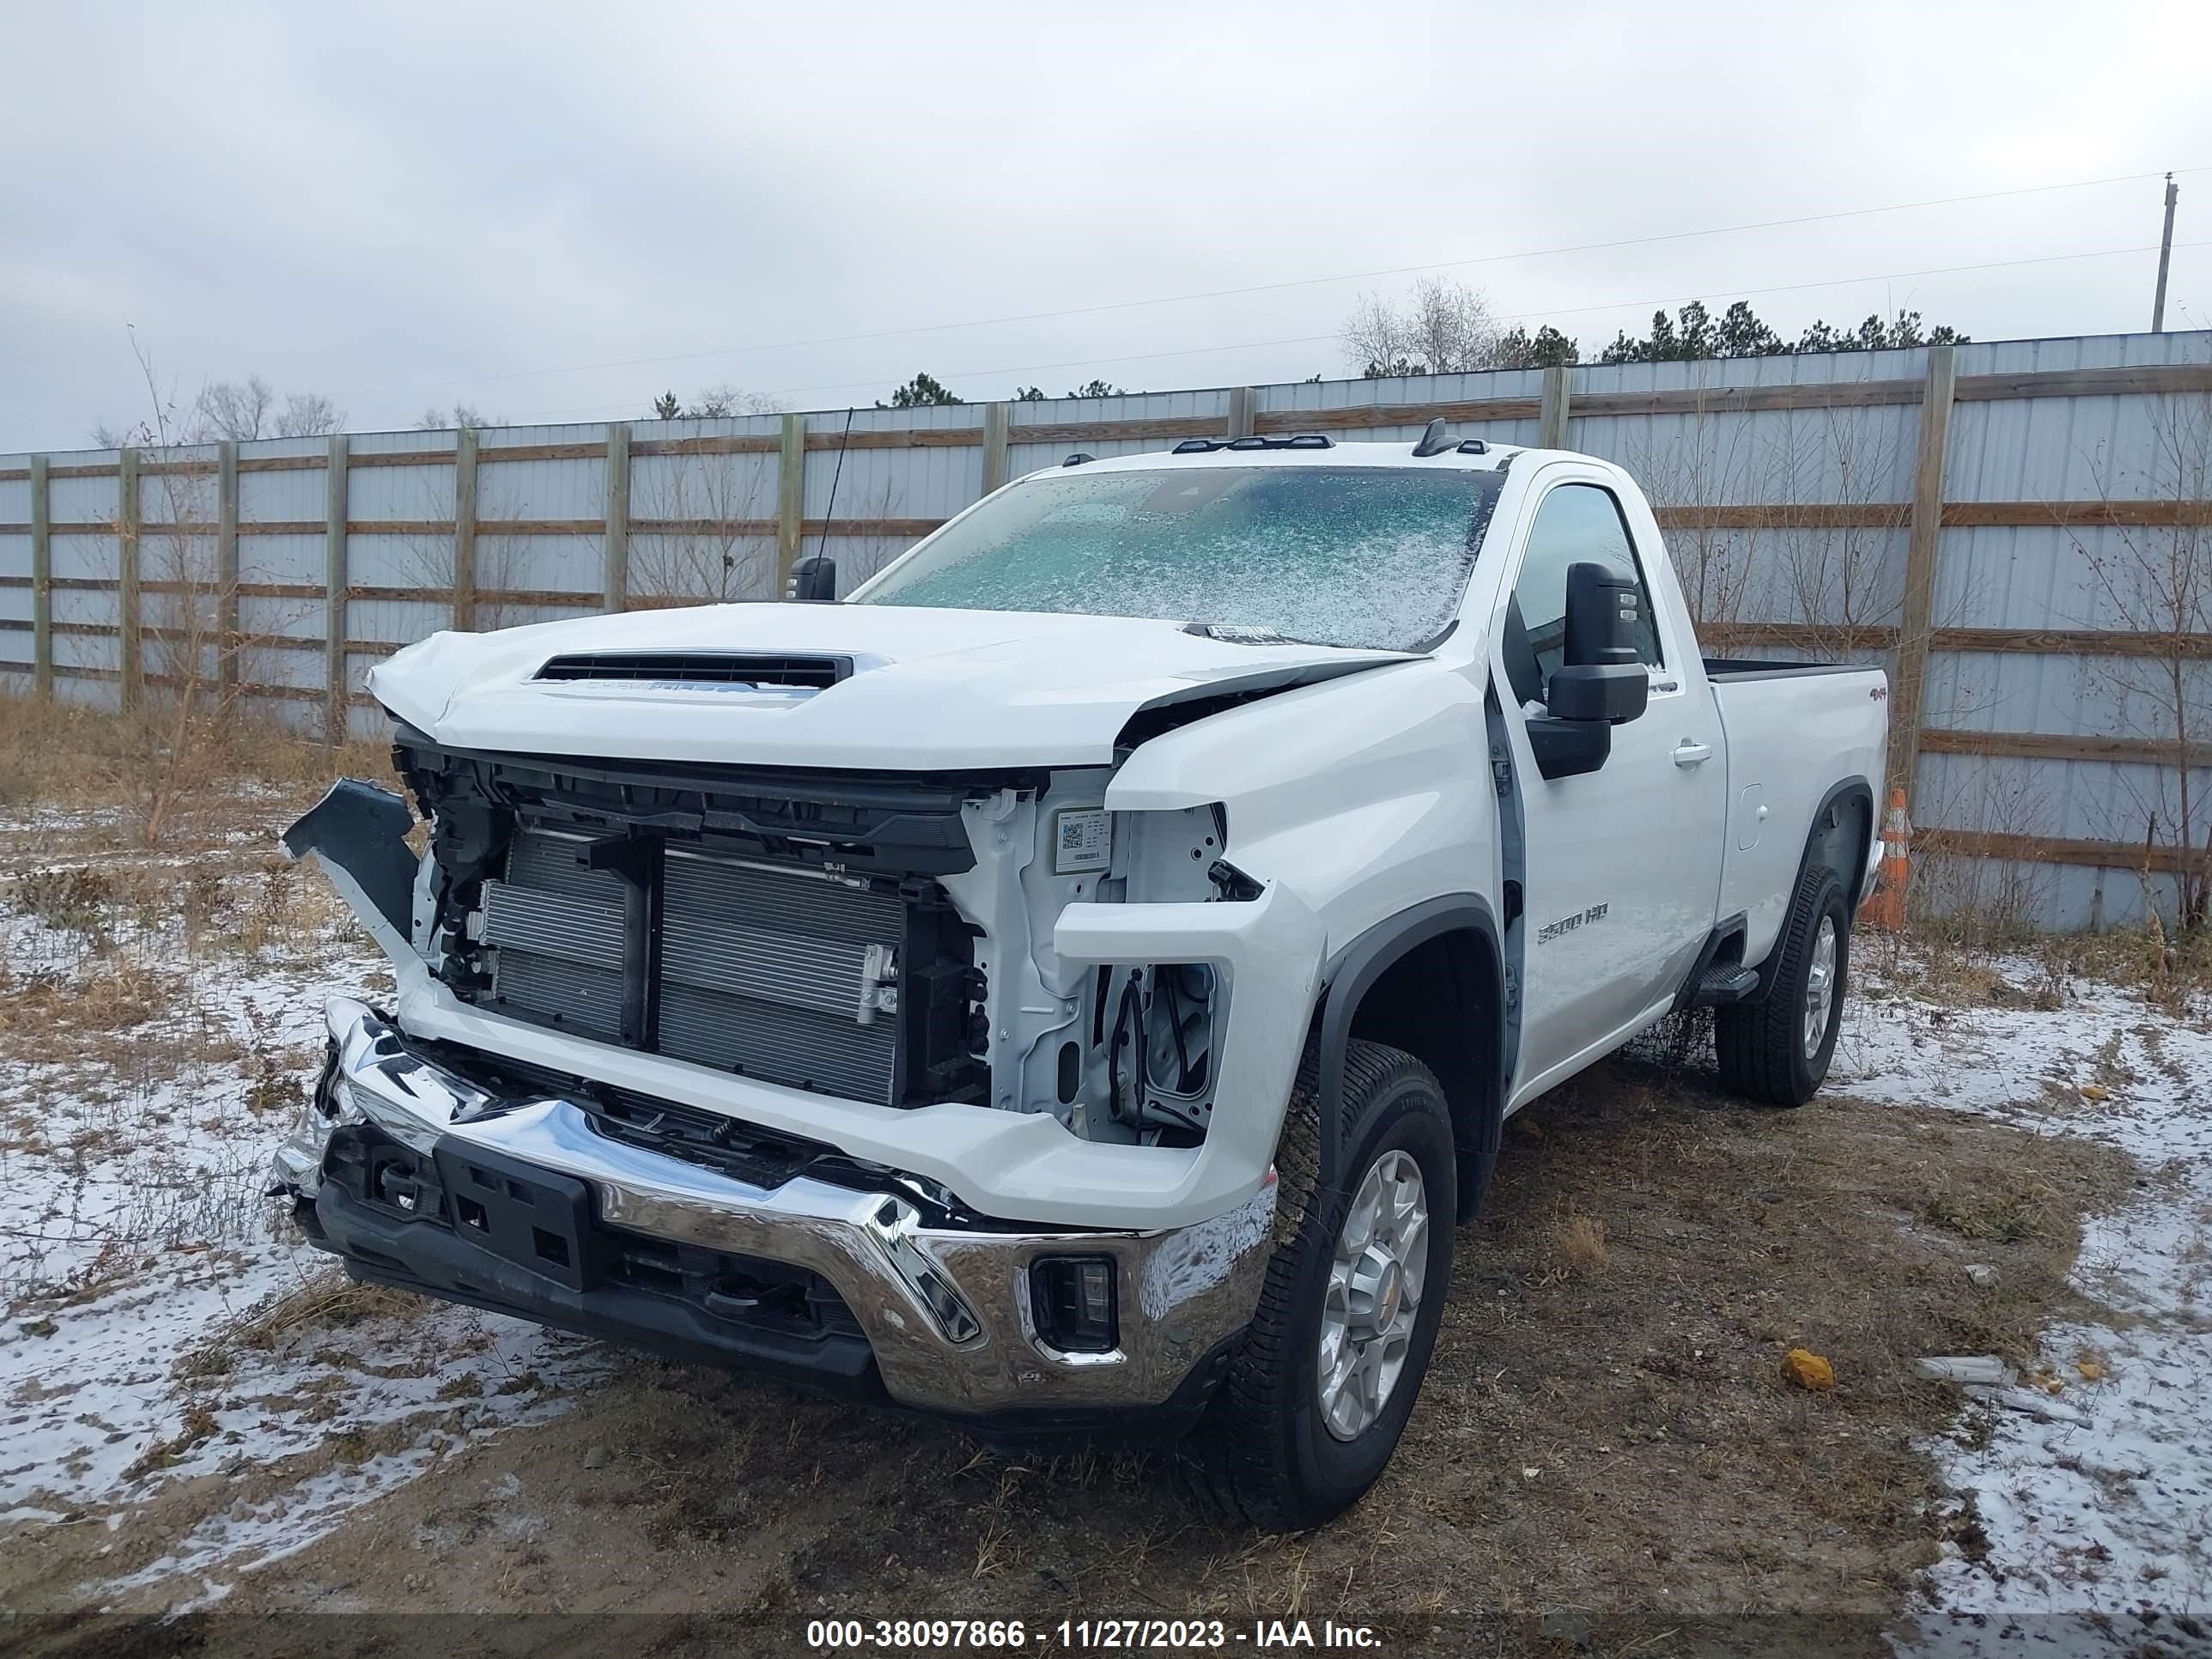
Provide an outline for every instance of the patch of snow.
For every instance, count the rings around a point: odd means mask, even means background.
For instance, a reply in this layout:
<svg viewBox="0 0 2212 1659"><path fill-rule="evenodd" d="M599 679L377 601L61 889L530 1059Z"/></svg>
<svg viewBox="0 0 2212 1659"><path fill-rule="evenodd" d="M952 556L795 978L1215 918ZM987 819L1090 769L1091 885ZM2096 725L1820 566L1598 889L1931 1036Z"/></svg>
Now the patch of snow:
<svg viewBox="0 0 2212 1659"><path fill-rule="evenodd" d="M176 924L155 920L98 937L0 911L0 943L7 971L71 990L120 968L153 971L173 981L166 1005L141 1025L88 1033L82 1054L38 1060L0 1056L0 1533L73 1522L97 1513L112 1530L176 1482L231 1481L240 1487L153 1564L99 1590L113 1595L173 1578L200 1584L189 1606L219 1599L233 1574L307 1547L359 1506L480 1437L559 1413L613 1362L598 1345L514 1320L426 1300L420 1313L337 1324L314 1312L315 1296L343 1282L264 1194L270 1153L312 1085L323 1042L320 1004L333 991L360 996L386 965L340 924L260 952L187 952ZM289 1294L304 1316L248 1344L225 1335Z"/></svg>
<svg viewBox="0 0 2212 1659"><path fill-rule="evenodd" d="M2088 1218L2072 1283L2107 1316L2055 1326L2043 1334L2043 1362L2065 1385L2061 1421L1971 1404L1959 1435L1934 1447L1954 1488L1972 1497L1990 1542L1981 1560L1951 1553L1933 1570L1931 1600L1905 1652L1971 1656L2030 1651L2090 1654L2212 1653L2212 1029L2110 986L2073 985L2055 1010L2016 1006L1947 1007L1881 990L1852 1000L1831 1085L1864 1098L1942 1106L2000 1119L2035 1133L2084 1136L2127 1151L2143 1170L2134 1198L2117 1212Z"/></svg>

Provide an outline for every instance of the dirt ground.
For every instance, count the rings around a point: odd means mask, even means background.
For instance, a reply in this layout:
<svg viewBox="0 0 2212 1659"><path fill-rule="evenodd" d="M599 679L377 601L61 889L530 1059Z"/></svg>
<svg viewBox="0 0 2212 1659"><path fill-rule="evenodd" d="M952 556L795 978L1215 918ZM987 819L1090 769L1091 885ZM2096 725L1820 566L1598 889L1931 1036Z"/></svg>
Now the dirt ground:
<svg viewBox="0 0 2212 1659"><path fill-rule="evenodd" d="M1884 1632L1936 1560L1983 1556L1982 1523L1947 1490L1932 1447L1984 1421L1911 1369L1920 1355L1996 1353L2032 1370L2040 1332L2082 1311L2067 1281L2087 1216L2107 1216L2154 1178L2115 1147L2010 1120L1929 1106L1948 1081L1875 1105L1837 1087L1796 1113L1742 1107L1656 1044L1558 1090L1516 1118L1486 1211L1460 1235L1452 1299L1418 1412L1384 1480L1349 1516L1311 1535L1266 1539L1218 1524L1182 1493L1171 1455L1006 1461L948 1431L604 1347L320 1280L217 1320L234 1286L296 1283L258 1221L258 1171L315 1056L311 977L343 966L328 907L270 854L267 834L339 771L376 775L382 756L262 743L251 790L196 793L194 780L224 775L86 716L0 704L0 870L10 949L0 965L0 1177L51 1179L76 1251L0 1241L20 1385L0 1403L0 1445L31 1500L0 1517L0 1650L48 1655L699 1654L805 1650L810 1620L1021 1620L1028 1653L1066 1651L1062 1620L1221 1619L1224 1647L1266 1650L1264 1620L1370 1626L1392 1655L1888 1653ZM2061 995L1937 955L1904 1016L1920 1022ZM261 1536L314 1542L218 1581L172 1570L210 1522L274 1517ZM23 1470L81 1439L115 1468L54 1497ZM81 1356L141 1317L137 1352L48 1386L64 1344ZM189 1345L155 1301L180 1255L196 1265ZM1801 1346L1832 1362L1836 1387L1815 1394L1784 1380L1784 1356ZM143 1447L82 1405L137 1392ZM301 1524L319 1481L349 1494L334 1531ZM2162 945L2141 964L2100 963L2160 995L2174 958ZM152 1168L158 1214L113 1204ZM380 1378L415 1392L373 1417L365 1401ZM165 1137L181 1150L149 1166L127 1154Z"/></svg>
<svg viewBox="0 0 2212 1659"><path fill-rule="evenodd" d="M2067 1312L2079 1216L2116 1204L2136 1177L2122 1153L1952 1114L1823 1096L1796 1113L1750 1109L1720 1097L1704 1074L1652 1058L1612 1061L1516 1117L1486 1212L1460 1234L1452 1299L1421 1403L1391 1470L1355 1512L1318 1534L1275 1540L1222 1528L1184 1496L1170 1455L1004 1461L951 1432L708 1371L624 1355L557 1420L461 1447L305 1551L244 1577L220 1604L154 1626L175 1587L118 1595L107 1618L79 1620L79 1586L136 1570L240 1484L216 1475L179 1486L123 1526L56 1526L16 1535L0 1555L0 1641L33 1652L661 1654L802 1650L815 1619L1021 1619L1031 1652L1055 1652L1063 1619L1223 1619L1232 1649L1272 1619L1367 1626L1399 1654L1887 1652L1882 1631L1941 1549L1979 1550L1977 1518L1947 1504L1923 1442L1953 1421L1956 1393L1911 1374L1918 1355L1995 1352L2028 1362L2039 1326ZM1834 1389L1812 1393L1784 1379L1784 1354L1802 1346L1833 1363ZM319 1458L367 1457L373 1445L335 1435ZM1999 1270L1986 1287L1963 1271L1982 1262Z"/></svg>

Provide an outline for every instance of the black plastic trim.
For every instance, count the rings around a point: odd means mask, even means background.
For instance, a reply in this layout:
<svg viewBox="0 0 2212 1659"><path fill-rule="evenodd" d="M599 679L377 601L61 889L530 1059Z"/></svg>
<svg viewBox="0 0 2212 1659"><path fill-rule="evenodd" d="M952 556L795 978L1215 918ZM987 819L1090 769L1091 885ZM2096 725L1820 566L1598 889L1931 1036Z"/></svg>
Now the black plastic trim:
<svg viewBox="0 0 2212 1659"><path fill-rule="evenodd" d="M313 1242L341 1256L355 1278L424 1291L447 1299L639 1347L678 1359L734 1367L863 1400L886 1400L872 1353L864 1336L833 1333L812 1337L744 1328L714 1318L683 1300L616 1285L579 1290L526 1267L430 1221L388 1217L326 1182L313 1205Z"/></svg>
<svg viewBox="0 0 2212 1659"><path fill-rule="evenodd" d="M343 779L335 783L324 799L283 832L282 844L295 860L314 853L351 875L369 902L403 937L411 933L412 894L420 859L405 840L416 820L404 797L386 789L356 779Z"/></svg>
<svg viewBox="0 0 2212 1659"><path fill-rule="evenodd" d="M1715 961L1721 947L1729 938L1746 933L1747 927L1747 914L1740 910L1720 921L1711 929L1677 993L1672 1011L1678 1013L1694 1005L1695 995L1705 974Z"/></svg>
<svg viewBox="0 0 2212 1659"><path fill-rule="evenodd" d="M1790 661L1778 659L1707 658L1701 660L1708 681L1729 684L1796 678L1838 675L1881 672L1873 665Z"/></svg>
<svg viewBox="0 0 2212 1659"><path fill-rule="evenodd" d="M1810 863L1820 831L1831 809L1848 797L1861 799L1865 804L1866 830L1858 847L1856 869L1839 872L1847 896L1847 917L1855 917L1864 896L1866 855L1878 831L1875 812L1875 794L1871 781L1860 775L1840 780L1824 794L1809 820L1792 890ZM1778 951L1771 945L1759 966L1759 987L1748 1000L1764 1000L1770 992Z"/></svg>
<svg viewBox="0 0 2212 1659"><path fill-rule="evenodd" d="M1502 938L1492 906L1480 894L1463 893L1428 900L1373 926L1334 954L1325 970L1318 1024L1318 1079L1321 1131L1321 1181L1332 1187L1343 1177L1342 1079L1352 1025L1364 995L1385 972L1414 948L1448 933L1471 930L1486 950L1494 985L1504 986ZM1480 1198L1498 1147L1508 1089L1503 1065L1506 1038L1503 992L1484 1015L1491 1023L1492 1075L1484 1079L1490 1097L1473 1145L1455 1145L1464 1218Z"/></svg>

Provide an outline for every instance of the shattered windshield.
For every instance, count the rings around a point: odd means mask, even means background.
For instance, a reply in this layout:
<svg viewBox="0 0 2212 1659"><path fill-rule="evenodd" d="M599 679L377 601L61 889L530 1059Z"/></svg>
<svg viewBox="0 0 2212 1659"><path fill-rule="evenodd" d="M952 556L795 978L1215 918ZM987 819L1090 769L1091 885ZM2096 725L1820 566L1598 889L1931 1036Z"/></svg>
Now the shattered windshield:
<svg viewBox="0 0 2212 1659"><path fill-rule="evenodd" d="M1414 650L1437 635L1452 617L1502 478L1497 473L1468 470L1268 465L1182 467L1055 475L1030 480L988 501L871 586L856 603L1141 617L1224 625L1322 645Z"/></svg>

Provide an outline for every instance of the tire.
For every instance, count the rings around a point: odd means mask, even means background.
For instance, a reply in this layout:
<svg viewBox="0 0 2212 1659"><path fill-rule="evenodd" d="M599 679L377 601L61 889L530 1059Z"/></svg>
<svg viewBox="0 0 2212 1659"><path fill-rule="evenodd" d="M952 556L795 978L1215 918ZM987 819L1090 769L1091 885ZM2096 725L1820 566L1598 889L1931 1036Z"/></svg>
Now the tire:
<svg viewBox="0 0 2212 1659"><path fill-rule="evenodd" d="M1831 866L1815 863L1801 872L1789 916L1776 949L1775 970L1765 995L1759 1002L1723 1006L1715 1012L1715 1046L1723 1084L1730 1092L1755 1102L1794 1109L1808 1100L1824 1081L1831 1064L1848 987L1850 915L1842 884Z"/></svg>
<svg viewBox="0 0 2212 1659"><path fill-rule="evenodd" d="M1342 1075L1346 1189L1323 1189L1316 1181L1319 1135L1316 1063L1310 1050L1293 1087L1280 1152L1275 1249L1255 1315L1210 1405L1185 1445L1183 1464L1200 1497L1230 1518L1268 1532L1295 1532L1322 1525L1348 1510L1377 1480L1395 1449L1430 1360L1450 1279L1455 1211L1455 1168L1449 1108L1435 1077L1411 1054L1373 1042L1350 1043ZM1352 1285L1336 1269L1340 1244L1354 1244L1368 1213L1347 1233L1347 1219L1370 1180L1386 1208L1415 1190L1406 1176L1414 1170L1427 1220L1418 1242L1407 1239L1407 1225L1376 1227ZM1334 1426L1321 1387L1324 1323L1334 1326L1334 1353L1351 1364L1352 1381L1334 1394ZM1370 1270L1395 1254L1407 1265Z"/></svg>

